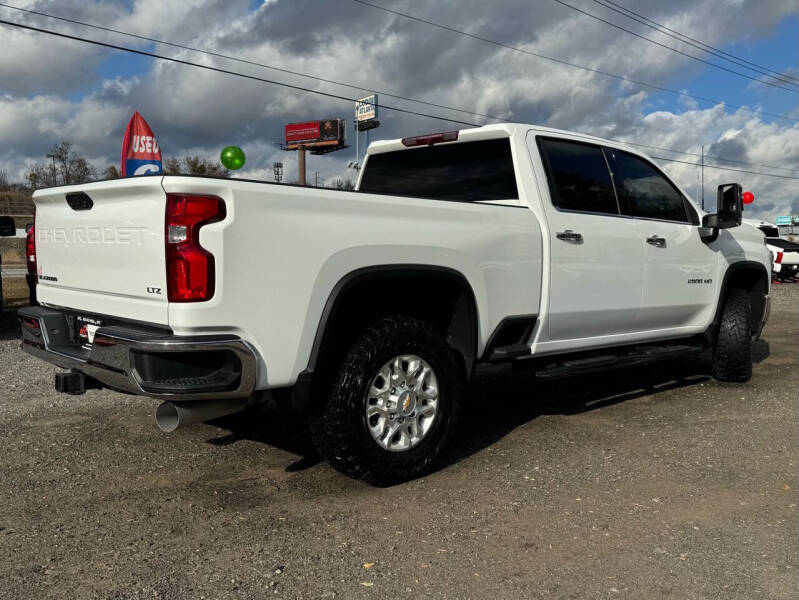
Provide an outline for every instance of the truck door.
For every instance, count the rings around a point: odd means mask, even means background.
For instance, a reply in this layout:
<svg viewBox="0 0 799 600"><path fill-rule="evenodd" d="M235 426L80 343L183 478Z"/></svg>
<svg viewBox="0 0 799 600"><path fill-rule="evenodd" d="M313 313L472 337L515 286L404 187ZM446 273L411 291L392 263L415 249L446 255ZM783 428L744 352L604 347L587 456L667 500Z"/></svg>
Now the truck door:
<svg viewBox="0 0 799 600"><path fill-rule="evenodd" d="M695 211L676 186L654 165L640 156L625 151L607 149L614 172L616 185L623 213L633 217L644 245L644 269L642 301L637 323L640 330L658 330L701 325L709 322L718 282L714 281L716 273L717 253L701 240L698 230L699 220Z"/></svg>
<svg viewBox="0 0 799 600"><path fill-rule="evenodd" d="M542 198L549 231L551 264L549 288L550 292L548 321L550 341L585 338L636 332L643 284L643 244L636 222L628 216L621 214L605 152L599 145L564 138L536 137L537 143L548 179L549 198Z"/></svg>

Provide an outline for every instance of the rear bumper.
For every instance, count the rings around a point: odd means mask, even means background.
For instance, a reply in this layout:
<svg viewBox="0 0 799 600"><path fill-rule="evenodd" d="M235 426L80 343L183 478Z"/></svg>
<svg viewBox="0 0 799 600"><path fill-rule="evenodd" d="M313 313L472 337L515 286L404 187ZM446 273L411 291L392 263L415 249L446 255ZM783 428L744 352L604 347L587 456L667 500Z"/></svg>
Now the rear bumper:
<svg viewBox="0 0 799 600"><path fill-rule="evenodd" d="M62 368L77 371L107 387L123 392L174 401L243 398L252 395L255 386L257 363L255 353L243 339L231 335L183 336L132 325L98 327L91 345L82 345L74 341L74 326L67 313L43 307L30 307L18 310L22 333L22 349L33 356Z"/></svg>
<svg viewBox="0 0 799 600"><path fill-rule="evenodd" d="M795 276L795 275L799 274L799 264L783 263L773 263L772 268L773 274L779 274L784 276L791 275Z"/></svg>

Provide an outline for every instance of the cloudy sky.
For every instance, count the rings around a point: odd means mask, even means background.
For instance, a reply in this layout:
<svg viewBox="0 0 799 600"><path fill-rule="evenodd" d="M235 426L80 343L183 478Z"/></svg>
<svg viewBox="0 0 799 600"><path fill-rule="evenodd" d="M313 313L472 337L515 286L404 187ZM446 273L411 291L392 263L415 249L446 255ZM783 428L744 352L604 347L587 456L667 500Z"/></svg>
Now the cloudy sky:
<svg viewBox="0 0 799 600"><path fill-rule="evenodd" d="M601 0L533 0L415 0L368 0L373 4L411 15L415 20L350 0L184 0L175 3L156 0L3 0L7 4L289 70L380 92L380 104L473 123L495 122L487 118L387 96L392 94L506 119L573 130L686 152L644 149L648 154L696 163L702 144L711 164L786 176L782 178L705 168L705 194L712 204L717 183L738 181L757 195L752 216L768 217L799 212L799 178L799 143L799 20L796 0L675 0L671 2L620 0L615 4L747 62L735 64L676 41L614 11ZM241 177L272 179L272 161L284 161L287 179L296 178L296 155L279 150L285 122L334 117L352 119L353 103L103 48L1 25L3 46L0 56L0 168L16 181L60 139L68 139L100 169L119 162L122 133L133 110L141 111L154 130L165 156L192 153L214 158L225 145L238 144L248 155ZM0 19L46 28L352 98L364 95L361 90L0 7ZM465 126L381 108L381 127L372 132L372 139L391 138ZM351 148L309 160L310 179L318 170L320 181L347 175L346 163L355 158L354 133L349 132ZM693 165L658 161L690 194L698 194L699 169ZM657 41L753 78L726 72L651 43L579 12L575 8ZM595 73L601 71L691 95L678 95ZM423 19L504 44L499 45L429 25ZM529 55L538 53L596 70L586 71ZM783 79L765 77L761 68L784 75Z"/></svg>

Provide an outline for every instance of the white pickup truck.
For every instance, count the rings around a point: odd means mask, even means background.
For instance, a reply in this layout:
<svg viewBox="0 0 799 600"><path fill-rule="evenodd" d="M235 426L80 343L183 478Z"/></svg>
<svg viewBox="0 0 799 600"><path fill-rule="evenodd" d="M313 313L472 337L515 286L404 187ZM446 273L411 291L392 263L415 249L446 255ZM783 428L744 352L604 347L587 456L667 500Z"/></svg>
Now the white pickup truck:
<svg viewBox="0 0 799 600"><path fill-rule="evenodd" d="M56 376L56 388L70 394L101 387L165 400L155 413L163 430L228 414L260 402L305 411L318 451L340 471L376 483L415 477L429 468L450 438L471 377L480 362L514 361L535 370L538 377L553 378L676 357L714 348L712 373L721 380L747 381L752 372L751 345L768 317L771 257L758 230L741 224L741 186L719 186L719 212L706 215L648 158L632 148L607 140L527 125L507 124L372 143L355 192L232 179L177 176L146 176L36 191L35 256L40 306L19 311L25 351L70 371Z"/></svg>
<svg viewBox="0 0 799 600"><path fill-rule="evenodd" d="M774 278L783 281L799 276L799 245L789 240L781 238L778 226L765 221L744 219L743 222L759 229L765 236L765 243L772 256L772 274Z"/></svg>

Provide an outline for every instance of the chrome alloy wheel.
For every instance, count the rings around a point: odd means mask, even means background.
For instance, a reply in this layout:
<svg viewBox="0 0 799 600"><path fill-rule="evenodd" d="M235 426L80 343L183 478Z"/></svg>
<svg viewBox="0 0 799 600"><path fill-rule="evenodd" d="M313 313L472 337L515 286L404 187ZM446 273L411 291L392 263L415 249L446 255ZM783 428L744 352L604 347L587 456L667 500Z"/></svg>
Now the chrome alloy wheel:
<svg viewBox="0 0 799 600"><path fill-rule="evenodd" d="M418 445L429 431L435 420L438 410L439 390L436 376L431 366L423 359L415 355L400 355L386 362L372 379L367 390L366 405L366 419L369 430L374 440L386 450L396 452L406 451Z"/></svg>

